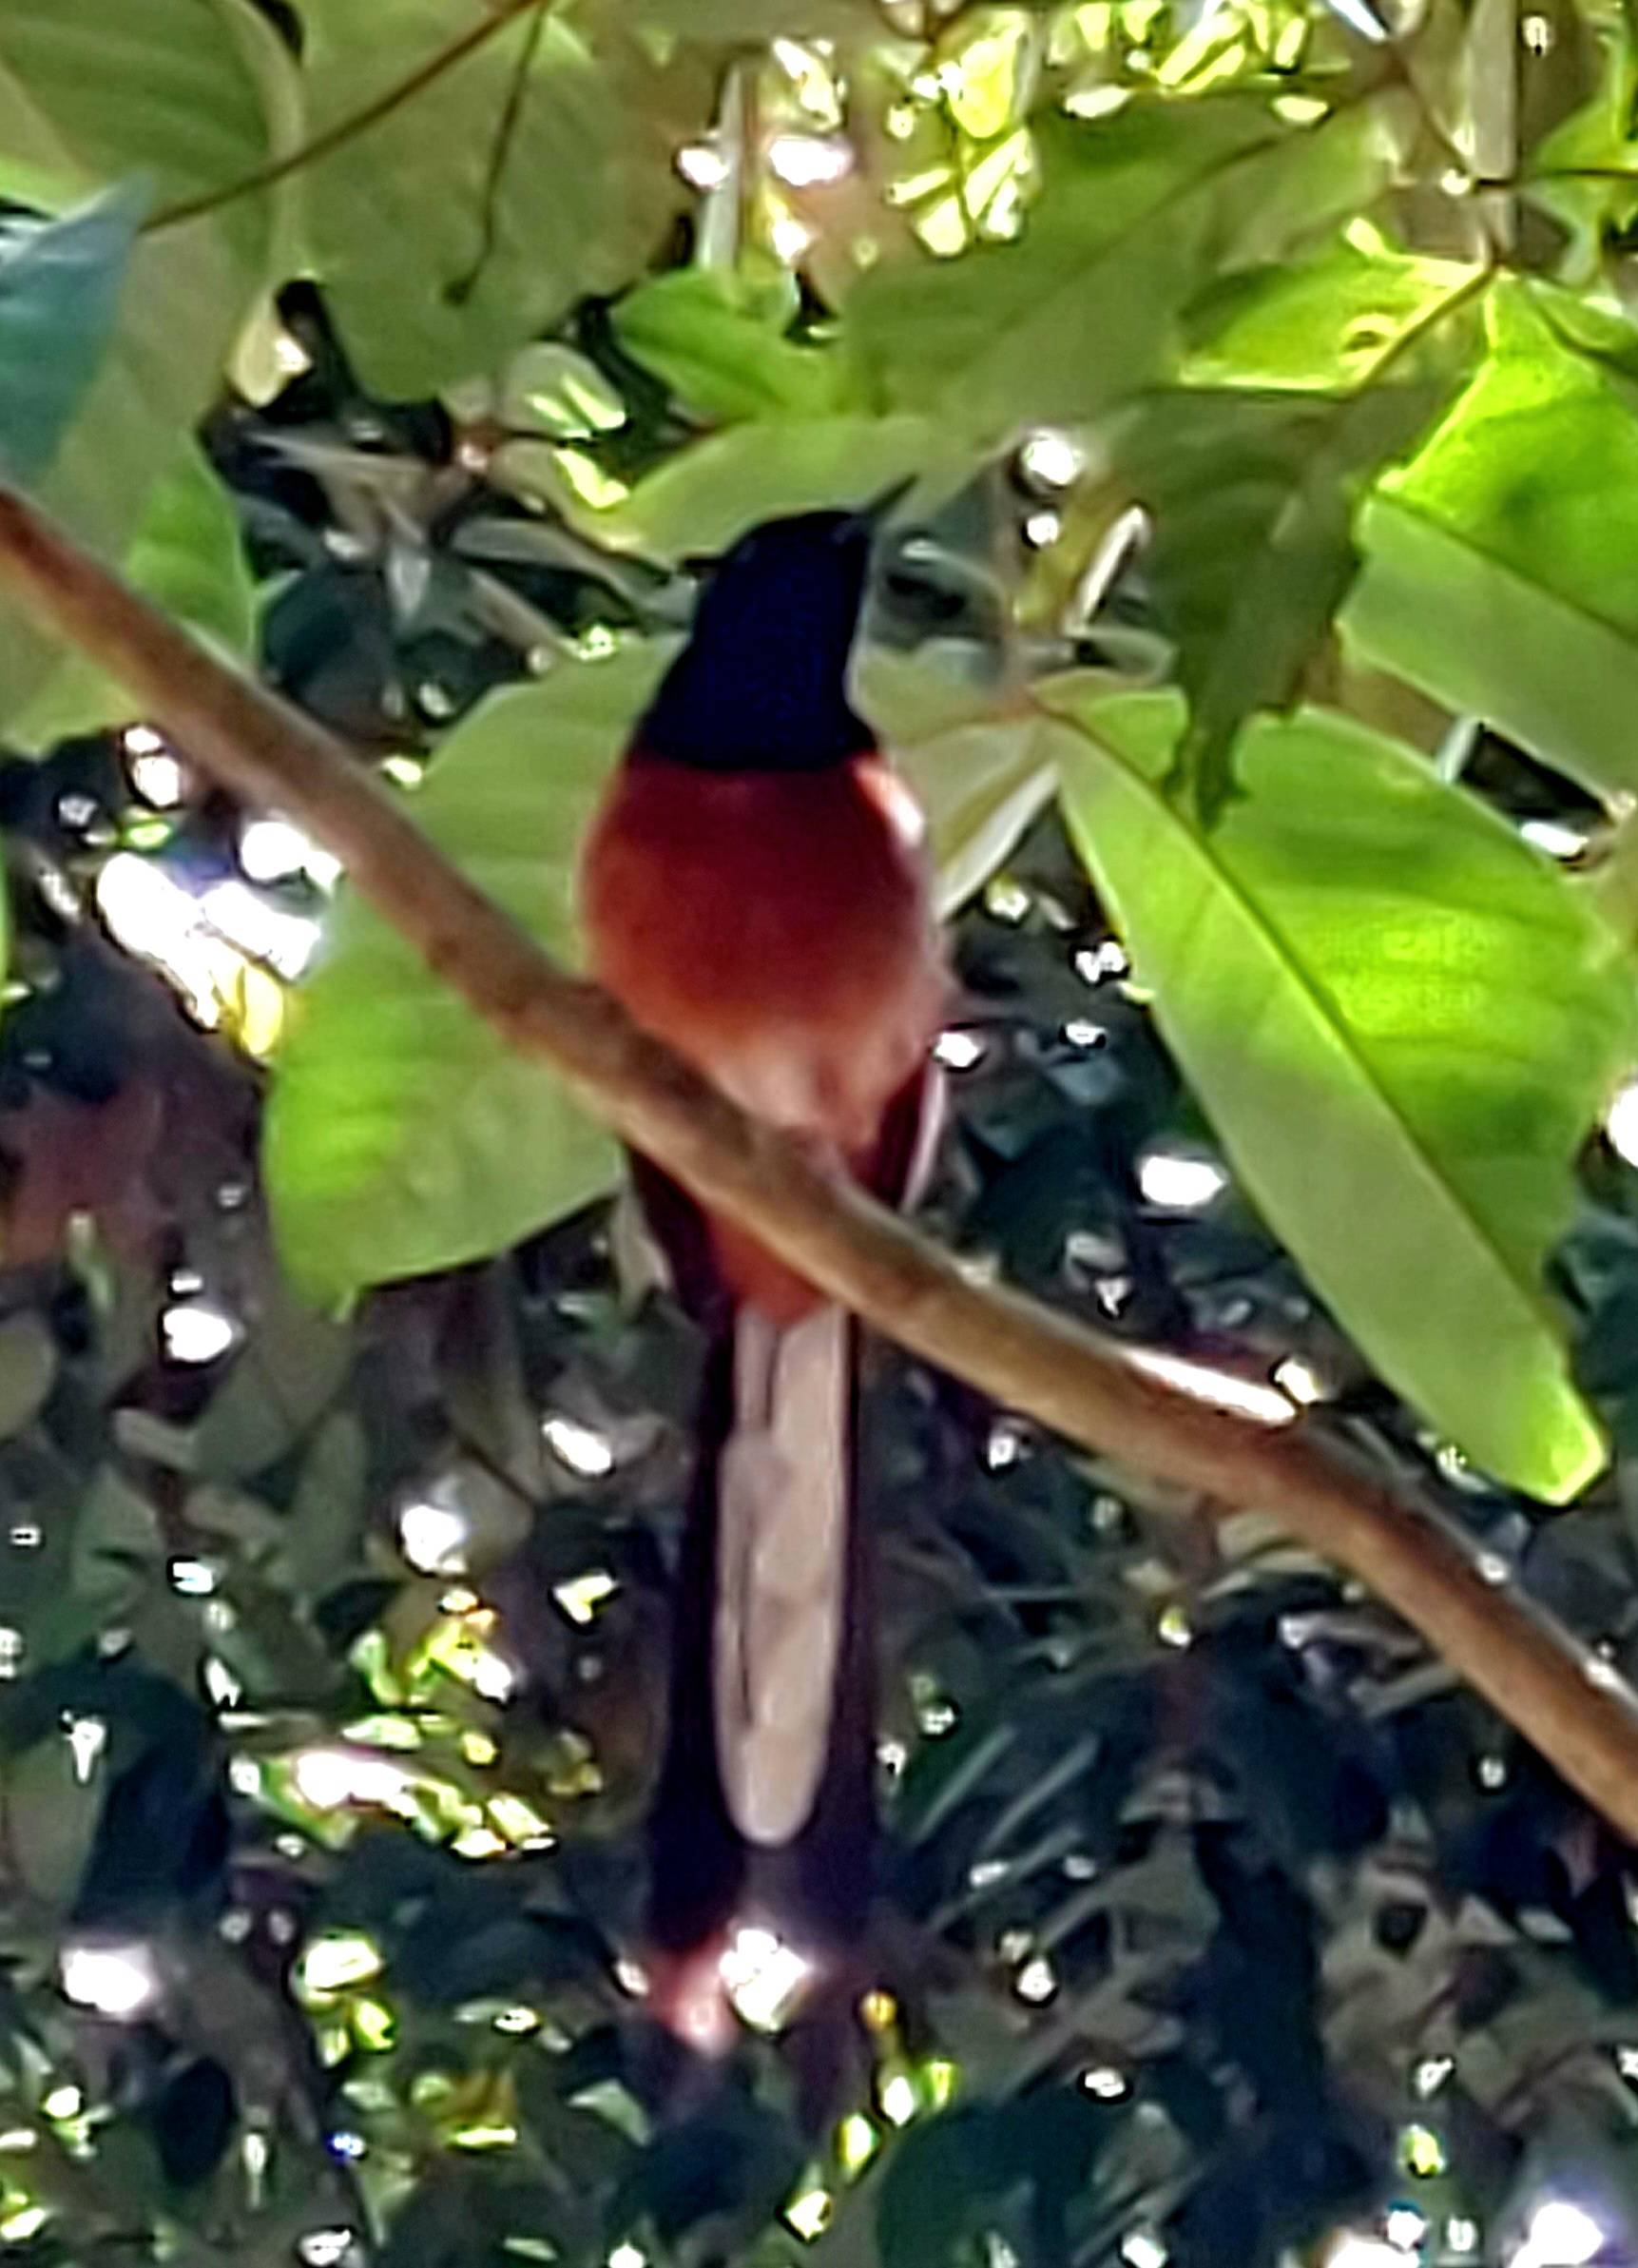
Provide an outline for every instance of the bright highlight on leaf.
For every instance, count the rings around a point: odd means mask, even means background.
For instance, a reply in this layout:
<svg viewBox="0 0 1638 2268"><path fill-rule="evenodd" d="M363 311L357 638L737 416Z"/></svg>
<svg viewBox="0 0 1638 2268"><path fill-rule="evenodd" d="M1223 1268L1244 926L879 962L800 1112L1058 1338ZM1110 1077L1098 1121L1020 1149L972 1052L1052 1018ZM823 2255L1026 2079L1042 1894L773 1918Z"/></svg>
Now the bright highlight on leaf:
<svg viewBox="0 0 1638 2268"><path fill-rule="evenodd" d="M1555 1502L1576 1493L1604 1462L1599 1429L1570 1379L1561 1331L1543 1288L1545 1262L1573 1206L1571 1164L1637 1046L1629 985L1609 935L1559 874L1489 812L1393 743L1320 711L1249 727L1237 762L1244 795L1204 834L1160 789L1179 726L1175 700L1066 687L1050 698L1064 718L1064 808L1076 842L1155 1001L1155 1016L1248 1192L1346 1329L1393 1385L1482 1467Z"/></svg>
<svg viewBox="0 0 1638 2268"><path fill-rule="evenodd" d="M1451 707L1489 722L1607 801L1638 791L1638 757L1630 723L1638 704L1638 429L1630 378L1614 359L1579 347L1565 329L1554 301L1517 284L1494 298L1492 351L1459 402L1417 456L1367 504L1359 527L1365 567L1342 620L1362 651Z"/></svg>

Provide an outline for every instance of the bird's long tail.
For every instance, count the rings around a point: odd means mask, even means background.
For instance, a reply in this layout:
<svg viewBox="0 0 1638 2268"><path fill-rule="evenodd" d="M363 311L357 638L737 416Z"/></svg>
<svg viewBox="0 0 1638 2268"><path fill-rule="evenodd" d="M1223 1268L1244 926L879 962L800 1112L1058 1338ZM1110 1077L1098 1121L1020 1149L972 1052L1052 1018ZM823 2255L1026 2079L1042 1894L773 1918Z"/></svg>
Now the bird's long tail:
<svg viewBox="0 0 1638 2268"><path fill-rule="evenodd" d="M834 1968L861 1939L871 1890L875 1693L864 1522L858 1517L857 1326L842 1310L824 1306L783 1327L744 1306L723 1320L708 1358L697 1440L698 1459L679 1568L667 1749L651 1822L650 1942L671 1968L675 2026L708 2045L703 2011L713 1997L714 1967L742 1929L768 1931L818 1968Z"/></svg>

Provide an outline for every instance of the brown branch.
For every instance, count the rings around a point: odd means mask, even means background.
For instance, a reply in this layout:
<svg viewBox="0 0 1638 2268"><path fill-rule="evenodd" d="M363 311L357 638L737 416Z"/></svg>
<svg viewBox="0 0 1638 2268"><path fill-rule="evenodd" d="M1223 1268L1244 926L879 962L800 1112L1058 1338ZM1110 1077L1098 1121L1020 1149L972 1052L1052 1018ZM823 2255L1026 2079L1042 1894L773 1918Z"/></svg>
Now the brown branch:
<svg viewBox="0 0 1638 2268"><path fill-rule="evenodd" d="M377 125L427 90L463 60L483 48L505 28L534 8L543 15L549 0L498 0L493 9L366 104L338 120L308 141L227 184L161 208L148 217L141 233L153 235L201 218L270 188L333 154Z"/></svg>
<svg viewBox="0 0 1638 2268"><path fill-rule="evenodd" d="M123 683L143 710L220 782L251 802L284 809L346 863L352 883L515 1052L552 1063L620 1134L897 1343L1074 1443L1233 1506L1261 1510L1393 1606L1622 1832L1638 1842L1638 1701L1520 1595L1488 1581L1464 1542L1300 1422L1260 1425L1138 1370L1117 1347L1014 1293L981 1285L852 1185L827 1175L774 1133L744 1116L663 1046L639 1033L604 993L564 973L422 839L403 808L313 722L229 670L99 566L18 495L0 487L0 588Z"/></svg>

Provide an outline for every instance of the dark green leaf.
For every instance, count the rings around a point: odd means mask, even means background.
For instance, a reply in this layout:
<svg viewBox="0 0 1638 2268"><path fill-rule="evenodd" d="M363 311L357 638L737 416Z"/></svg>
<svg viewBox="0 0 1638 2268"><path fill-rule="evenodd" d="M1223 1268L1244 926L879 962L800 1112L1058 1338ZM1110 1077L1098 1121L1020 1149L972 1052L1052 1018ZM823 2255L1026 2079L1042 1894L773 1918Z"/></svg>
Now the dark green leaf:
<svg viewBox="0 0 1638 2268"><path fill-rule="evenodd" d="M34 484L46 473L98 374L111 338L132 245L148 201L145 188L125 187L109 193L67 218L48 224L16 221L0 240L0 468L13 480Z"/></svg>

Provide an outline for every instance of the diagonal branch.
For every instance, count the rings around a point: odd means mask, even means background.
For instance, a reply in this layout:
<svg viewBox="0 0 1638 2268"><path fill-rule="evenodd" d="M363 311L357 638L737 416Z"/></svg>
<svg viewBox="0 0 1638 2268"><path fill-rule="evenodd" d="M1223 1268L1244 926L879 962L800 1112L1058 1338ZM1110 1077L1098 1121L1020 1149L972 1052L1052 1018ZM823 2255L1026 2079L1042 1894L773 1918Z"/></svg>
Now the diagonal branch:
<svg viewBox="0 0 1638 2268"><path fill-rule="evenodd" d="M604 993L562 971L423 840L404 810L320 727L223 666L98 565L16 493L0 487L0 588L123 683L143 709L222 784L252 802L285 809L343 862L355 885L515 1052L552 1063L622 1136L901 1346L1073 1442L1236 1508L1256 1508L1366 1584L1408 1621L1624 1834L1638 1841L1638 1699L1518 1593L1495 1585L1451 1529L1393 1491L1271 1395L1271 1418L1256 1422L1138 1367L1121 1349L1015 1293L984 1286L849 1183L826 1173L637 1030Z"/></svg>

